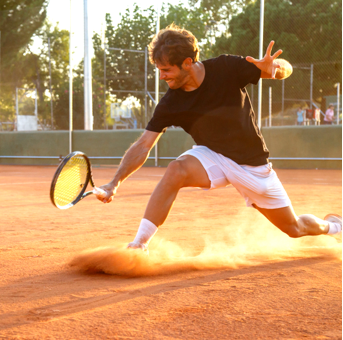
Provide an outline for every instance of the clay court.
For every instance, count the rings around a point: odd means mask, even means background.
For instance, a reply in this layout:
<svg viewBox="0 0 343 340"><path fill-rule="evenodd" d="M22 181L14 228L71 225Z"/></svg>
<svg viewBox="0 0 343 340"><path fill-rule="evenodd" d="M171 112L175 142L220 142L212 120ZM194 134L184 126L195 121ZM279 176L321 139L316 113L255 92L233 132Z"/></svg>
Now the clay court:
<svg viewBox="0 0 343 340"><path fill-rule="evenodd" d="M151 242L149 256L125 249L126 244L132 241L150 195L167 168L142 168L122 185L114 202L105 205L90 196L69 210L59 210L52 205L49 198L50 183L56 167L20 166L0 165L1 255L0 339L260 339L342 339L342 297L341 244L331 237L325 236L292 239L283 234L254 209L246 208L243 200L233 187L211 191L188 188L181 191L169 217ZM323 218L327 213L340 213L342 209L342 173L338 170L277 170L298 214L311 213ZM112 178L116 170L115 166L93 168L95 184L100 185L106 183Z"/></svg>

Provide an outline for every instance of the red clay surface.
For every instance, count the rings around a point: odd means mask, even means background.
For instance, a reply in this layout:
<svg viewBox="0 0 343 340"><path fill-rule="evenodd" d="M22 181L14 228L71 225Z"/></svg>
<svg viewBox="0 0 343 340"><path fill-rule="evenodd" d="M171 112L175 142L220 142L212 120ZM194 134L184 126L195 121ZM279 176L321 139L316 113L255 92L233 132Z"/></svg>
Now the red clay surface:
<svg viewBox="0 0 343 340"><path fill-rule="evenodd" d="M151 243L149 257L124 248L133 239L150 195L166 168L142 168L122 185L114 202L106 205L89 196L71 209L63 211L55 208L49 200L50 183L56 167L18 166L0 165L0 339L260 339L342 339L342 297L341 244L330 236L308 237L293 240L278 230L254 209L246 208L243 200L234 188L205 191L192 188L182 190L166 223L160 229ZM298 214L311 213L321 217L331 212L340 214L342 207L341 171L329 170L276 170ZM93 168L96 185L100 185L108 182L116 171L116 167Z"/></svg>

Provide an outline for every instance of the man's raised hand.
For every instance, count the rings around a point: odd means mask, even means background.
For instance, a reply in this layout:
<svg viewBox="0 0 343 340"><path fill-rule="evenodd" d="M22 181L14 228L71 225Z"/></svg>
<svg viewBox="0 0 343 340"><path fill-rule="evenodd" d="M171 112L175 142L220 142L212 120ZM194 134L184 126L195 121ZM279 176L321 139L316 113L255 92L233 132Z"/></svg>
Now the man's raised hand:
<svg viewBox="0 0 343 340"><path fill-rule="evenodd" d="M271 54L272 48L274 44L274 41L271 41L268 46L266 52L265 56L260 60L258 60L250 56L247 56L246 59L249 62L254 64L262 71L261 76L263 78L268 78L275 79L276 70L282 66L277 62L274 62L276 58L281 55L282 51L281 49L276 52L272 55Z"/></svg>

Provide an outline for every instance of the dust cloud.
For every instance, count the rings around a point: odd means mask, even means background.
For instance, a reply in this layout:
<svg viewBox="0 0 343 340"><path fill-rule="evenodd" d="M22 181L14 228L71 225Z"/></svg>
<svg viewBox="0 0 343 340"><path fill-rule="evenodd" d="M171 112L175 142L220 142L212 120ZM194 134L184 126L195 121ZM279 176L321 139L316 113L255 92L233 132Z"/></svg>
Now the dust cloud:
<svg viewBox="0 0 343 340"><path fill-rule="evenodd" d="M262 226L251 228L246 227L233 231L232 227L216 232L215 237L206 237L204 246L201 252L194 256L191 249L181 248L177 243L156 237L151 241L149 255L139 250L127 249L125 244L116 244L112 247L100 247L93 249L89 249L77 255L70 261L69 266L88 273L103 273L130 277L164 275L190 271L237 268L257 265L263 263L282 261L292 258L299 258L323 256L328 256L342 260L342 244L335 239L326 235L293 239L275 229L267 232Z"/></svg>

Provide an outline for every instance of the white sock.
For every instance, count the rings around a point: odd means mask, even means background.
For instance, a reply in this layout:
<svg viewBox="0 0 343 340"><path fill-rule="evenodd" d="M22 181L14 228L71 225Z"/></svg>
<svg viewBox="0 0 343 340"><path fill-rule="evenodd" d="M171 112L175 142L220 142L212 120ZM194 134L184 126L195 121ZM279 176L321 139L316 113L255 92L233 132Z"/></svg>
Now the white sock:
<svg viewBox="0 0 343 340"><path fill-rule="evenodd" d="M342 227L339 223L329 222L328 220L329 230L327 234L334 234L338 233L342 231Z"/></svg>
<svg viewBox="0 0 343 340"><path fill-rule="evenodd" d="M147 248L149 243L157 231L158 229L152 222L148 220L143 218L138 229L136 236L133 242L134 243L141 245L145 245Z"/></svg>

